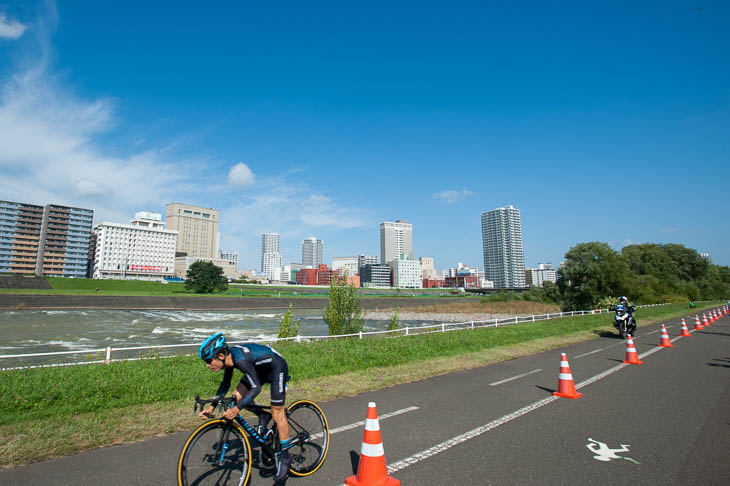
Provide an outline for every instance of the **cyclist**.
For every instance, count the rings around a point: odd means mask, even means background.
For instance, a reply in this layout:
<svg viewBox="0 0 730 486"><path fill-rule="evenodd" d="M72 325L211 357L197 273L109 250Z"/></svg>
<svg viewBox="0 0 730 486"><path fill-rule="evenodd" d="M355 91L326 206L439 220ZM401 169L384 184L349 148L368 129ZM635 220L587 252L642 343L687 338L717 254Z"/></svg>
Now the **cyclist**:
<svg viewBox="0 0 730 486"><path fill-rule="evenodd" d="M227 419L232 420L246 407L253 404L254 399L260 392L263 383L271 383L271 414L277 426L281 447L276 459L276 472L273 481L279 481L287 476L291 460L289 453L289 427L284 410L286 384L289 379L288 366L283 357L270 347L254 343L248 343L228 347L222 333L217 332L206 339L199 348L199 356L210 370L216 373L223 369L225 370L221 383L214 398L222 399L230 388L234 367L244 373L233 394L237 402L222 415ZM207 419L206 414L211 414L218 403L211 405L200 413L201 419ZM271 415L259 416L260 431L265 428Z"/></svg>

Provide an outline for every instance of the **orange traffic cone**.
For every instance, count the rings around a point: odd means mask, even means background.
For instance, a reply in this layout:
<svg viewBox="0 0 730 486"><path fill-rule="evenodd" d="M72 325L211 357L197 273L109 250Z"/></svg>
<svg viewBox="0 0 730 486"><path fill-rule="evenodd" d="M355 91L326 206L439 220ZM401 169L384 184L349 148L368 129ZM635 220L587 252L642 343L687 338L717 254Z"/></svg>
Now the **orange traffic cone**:
<svg viewBox="0 0 730 486"><path fill-rule="evenodd" d="M684 318L682 318L681 325L681 332L680 337L691 337L691 334L690 334Z"/></svg>
<svg viewBox="0 0 730 486"><path fill-rule="evenodd" d="M705 327L709 327L709 325L710 325L705 313L703 313L702 326Z"/></svg>
<svg viewBox="0 0 730 486"><path fill-rule="evenodd" d="M715 321L715 320L712 309L709 311L708 312L708 322L710 323L714 323Z"/></svg>
<svg viewBox="0 0 730 486"><path fill-rule="evenodd" d="M554 396L564 397L565 398L576 399L581 397L583 393L577 393L575 389L573 377L568 363L566 354L561 352L561 358L559 376L559 380L558 391L553 393Z"/></svg>
<svg viewBox="0 0 730 486"><path fill-rule="evenodd" d="M699 317L697 314L695 317L695 325L694 330L702 330L703 328L700 322Z"/></svg>
<svg viewBox="0 0 730 486"><path fill-rule="evenodd" d="M368 404L367 418L365 428L357 474L349 477L345 481L348 486L400 486L400 481L388 476L376 407L374 401Z"/></svg>
<svg viewBox="0 0 730 486"><path fill-rule="evenodd" d="M672 348L673 346L668 335L666 328L664 324L662 324L661 327L661 335L660 342L659 346L662 347Z"/></svg>
<svg viewBox="0 0 730 486"><path fill-rule="evenodd" d="M639 360L637 352L632 339L630 333L627 338L627 345L624 363L631 364L640 365L644 363Z"/></svg>

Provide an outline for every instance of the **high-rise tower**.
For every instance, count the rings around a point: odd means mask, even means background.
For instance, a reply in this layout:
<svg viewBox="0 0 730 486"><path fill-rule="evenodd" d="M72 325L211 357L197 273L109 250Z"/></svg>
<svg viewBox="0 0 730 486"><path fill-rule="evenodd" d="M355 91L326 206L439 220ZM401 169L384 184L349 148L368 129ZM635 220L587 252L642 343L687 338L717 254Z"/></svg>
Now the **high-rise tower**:
<svg viewBox="0 0 730 486"><path fill-rule="evenodd" d="M405 221L399 219L394 222L380 222L381 263L386 264L405 255L410 259L414 259L412 240L412 225Z"/></svg>
<svg viewBox="0 0 730 486"><path fill-rule="evenodd" d="M279 250L279 233L267 233L262 235L262 258L261 269L262 273L266 274L267 278L271 280L275 277L275 268L281 268L283 263L283 257Z"/></svg>
<svg viewBox="0 0 730 486"><path fill-rule="evenodd" d="M302 241L302 265L309 266L316 268L323 263L323 244L322 240L313 237L309 237Z"/></svg>
<svg viewBox="0 0 730 486"><path fill-rule="evenodd" d="M495 287L499 288L518 287L525 287L525 274L520 210L511 205L485 212L481 214L484 266L486 279L494 282Z"/></svg>

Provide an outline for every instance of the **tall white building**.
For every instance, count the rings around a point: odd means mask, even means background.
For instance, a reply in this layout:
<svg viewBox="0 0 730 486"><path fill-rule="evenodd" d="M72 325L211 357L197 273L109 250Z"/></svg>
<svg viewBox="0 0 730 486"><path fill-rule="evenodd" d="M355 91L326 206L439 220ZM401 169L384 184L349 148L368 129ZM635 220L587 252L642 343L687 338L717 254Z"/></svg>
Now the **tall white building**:
<svg viewBox="0 0 730 486"><path fill-rule="evenodd" d="M269 280L274 280L275 274L275 269L281 269L283 264L283 257L279 250L279 233L267 233L262 235L262 257L261 270Z"/></svg>
<svg viewBox="0 0 730 486"><path fill-rule="evenodd" d="M481 217L484 267L486 279L493 281L496 288L525 287L525 273L522 238L521 218L519 210L510 205L482 213Z"/></svg>
<svg viewBox="0 0 730 486"><path fill-rule="evenodd" d="M309 266L316 268L323 263L323 241L314 237L308 237L302 241L302 265Z"/></svg>
<svg viewBox="0 0 730 486"><path fill-rule="evenodd" d="M411 260L414 258L412 241L412 225L403 220L397 220L394 222L380 222L380 229L381 255L381 263L389 263L396 259L400 258L404 255Z"/></svg>
<svg viewBox="0 0 730 486"><path fill-rule="evenodd" d="M358 257L334 257L332 261L332 271L340 271L341 276L354 276L359 274L358 261Z"/></svg>
<svg viewBox="0 0 730 486"><path fill-rule="evenodd" d="M403 257L392 260L393 272L393 287L400 288L422 288L421 271L421 266L419 261Z"/></svg>
<svg viewBox="0 0 730 486"><path fill-rule="evenodd" d="M161 220L161 214L142 212L138 212L129 224L106 222L99 223L95 228L96 242L93 278L156 280L174 276L176 244L178 235L178 231L165 229L165 225Z"/></svg>

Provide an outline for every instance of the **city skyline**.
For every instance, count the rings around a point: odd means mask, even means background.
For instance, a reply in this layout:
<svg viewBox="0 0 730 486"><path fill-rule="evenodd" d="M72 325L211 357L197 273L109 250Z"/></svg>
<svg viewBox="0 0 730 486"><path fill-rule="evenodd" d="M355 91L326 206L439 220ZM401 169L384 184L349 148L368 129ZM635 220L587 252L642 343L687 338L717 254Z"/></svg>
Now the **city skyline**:
<svg viewBox="0 0 730 486"><path fill-rule="evenodd" d="M434 257L437 268L451 267L459 261L482 266L481 232L477 214L510 204L521 208L525 265L563 261L565 252L578 243L601 240L617 250L631 243L679 243L710 256L715 264L730 265L724 195L711 187L727 166L730 120L730 68L720 61L729 42L730 5L718 3L698 9L680 5L601 8L593 5L547 8L538 3L522 8L452 6L448 8L356 7L335 3L303 7L293 3L274 6L228 5L208 10L175 3L105 5L31 0L0 8L0 199L43 206L47 203L94 209L94 222L123 221L140 209L165 214L165 205L174 201L220 210L220 250L239 252L240 269L260 268L260 234L278 230L285 262L298 260L301 239L313 234L327 243L322 259L358 254L379 255L377 223L402 218L415 226L415 256Z"/></svg>

